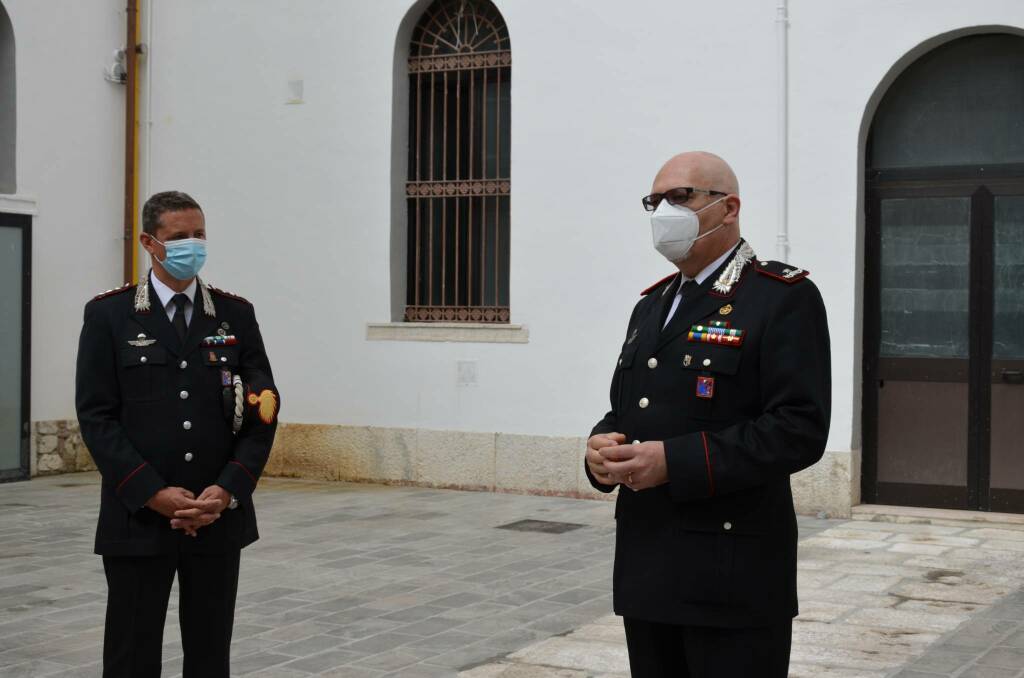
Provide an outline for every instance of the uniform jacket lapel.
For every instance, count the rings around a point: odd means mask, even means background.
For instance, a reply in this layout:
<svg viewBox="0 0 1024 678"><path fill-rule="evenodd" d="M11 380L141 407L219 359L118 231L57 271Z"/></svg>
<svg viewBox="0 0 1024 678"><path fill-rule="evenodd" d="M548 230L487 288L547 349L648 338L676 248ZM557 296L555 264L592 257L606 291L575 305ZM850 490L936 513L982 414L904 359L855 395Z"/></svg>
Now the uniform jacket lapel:
<svg viewBox="0 0 1024 678"><path fill-rule="evenodd" d="M184 344L182 354L185 355L196 349L201 343L204 337L212 335L217 331L217 318L206 314L203 307L201 290L197 289L196 298L193 303L193 312Z"/></svg>
<svg viewBox="0 0 1024 678"><path fill-rule="evenodd" d="M661 333L656 347L657 351L680 335L687 333L694 323L707 317L729 303L734 297L743 278L736 282L727 293L718 292L713 290L714 283L732 259L730 256L724 263L701 284L696 295L689 299L684 298L669 324ZM743 272L743 276L747 275L751 264L749 262Z"/></svg>
<svg viewBox="0 0 1024 678"><path fill-rule="evenodd" d="M657 326L657 331L659 334L664 326L666 316L672 305L681 283L681 278L678 273L675 277L659 294L660 299L656 306Z"/></svg>
<svg viewBox="0 0 1024 678"><path fill-rule="evenodd" d="M151 283L147 283L149 287L150 311L131 310L131 317L165 348L177 356L182 355L181 348L181 343L173 327L168 319L164 308Z"/></svg>
<svg viewBox="0 0 1024 678"><path fill-rule="evenodd" d="M700 286L698 293L691 300L683 299L668 326L661 332L656 349L660 349L682 334L686 333L694 322L709 315L728 302L729 297L710 296L708 292L713 282L710 278L705 284Z"/></svg>

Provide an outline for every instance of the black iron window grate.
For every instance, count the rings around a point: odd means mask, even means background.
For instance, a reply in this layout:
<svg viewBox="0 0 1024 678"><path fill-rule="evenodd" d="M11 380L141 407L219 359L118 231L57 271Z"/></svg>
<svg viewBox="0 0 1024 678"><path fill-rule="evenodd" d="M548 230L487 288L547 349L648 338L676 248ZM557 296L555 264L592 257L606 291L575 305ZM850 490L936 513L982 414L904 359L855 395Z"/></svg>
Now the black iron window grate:
<svg viewBox="0 0 1024 678"><path fill-rule="evenodd" d="M507 28L498 10L487 0L437 0L428 7L413 33L408 66L410 91L408 176L406 185L408 242L406 321L509 323L510 175L510 94L511 54Z"/></svg>

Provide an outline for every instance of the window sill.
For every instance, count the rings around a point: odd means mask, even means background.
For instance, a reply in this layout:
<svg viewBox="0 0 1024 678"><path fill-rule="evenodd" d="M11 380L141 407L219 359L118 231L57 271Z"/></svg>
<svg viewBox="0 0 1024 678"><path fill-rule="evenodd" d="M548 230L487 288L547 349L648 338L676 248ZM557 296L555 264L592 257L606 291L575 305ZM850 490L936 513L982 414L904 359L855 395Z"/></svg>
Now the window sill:
<svg viewBox="0 0 1024 678"><path fill-rule="evenodd" d="M38 214L37 200L35 196L20 194L0 194L0 212L4 213L23 214L34 216Z"/></svg>
<svg viewBox="0 0 1024 678"><path fill-rule="evenodd" d="M367 323L367 340L443 342L488 343L528 343L529 331L526 326L509 324L445 323L421 323L400 322L396 323Z"/></svg>

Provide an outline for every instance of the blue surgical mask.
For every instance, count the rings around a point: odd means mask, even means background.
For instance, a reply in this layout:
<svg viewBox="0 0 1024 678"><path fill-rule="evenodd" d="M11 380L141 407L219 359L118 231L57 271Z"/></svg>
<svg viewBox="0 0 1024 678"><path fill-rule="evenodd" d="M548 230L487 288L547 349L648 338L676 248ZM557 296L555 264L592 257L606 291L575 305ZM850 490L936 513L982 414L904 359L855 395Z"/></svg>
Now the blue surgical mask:
<svg viewBox="0 0 1024 678"><path fill-rule="evenodd" d="M196 277L206 260L206 243L205 239L192 238L162 242L153 237L154 241L164 245L166 254L164 260L157 259L166 272L176 279L184 281Z"/></svg>

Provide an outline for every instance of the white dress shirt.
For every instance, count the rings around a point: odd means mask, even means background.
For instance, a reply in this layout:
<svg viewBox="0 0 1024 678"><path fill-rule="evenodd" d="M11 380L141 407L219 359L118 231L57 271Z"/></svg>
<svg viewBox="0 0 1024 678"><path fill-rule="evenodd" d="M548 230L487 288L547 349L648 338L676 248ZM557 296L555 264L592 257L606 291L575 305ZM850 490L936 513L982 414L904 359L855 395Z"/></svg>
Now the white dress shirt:
<svg viewBox="0 0 1024 678"><path fill-rule="evenodd" d="M173 302L173 298L177 293L158 279L151 271L150 274L150 280L157 295L167 315L169 321L172 321L177 308ZM189 285L182 293L189 297L185 307L185 315L186 327L189 326L192 316L194 303L193 302L197 288L197 283L194 277L192 281Z"/></svg>
<svg viewBox="0 0 1024 678"><path fill-rule="evenodd" d="M739 243L738 242L732 246L722 255L699 272L694 280L699 286L720 266L725 262ZM669 324L682 300L682 288L685 283L691 279L681 273L681 279L678 290L673 300L673 302L664 322L663 329Z"/></svg>

